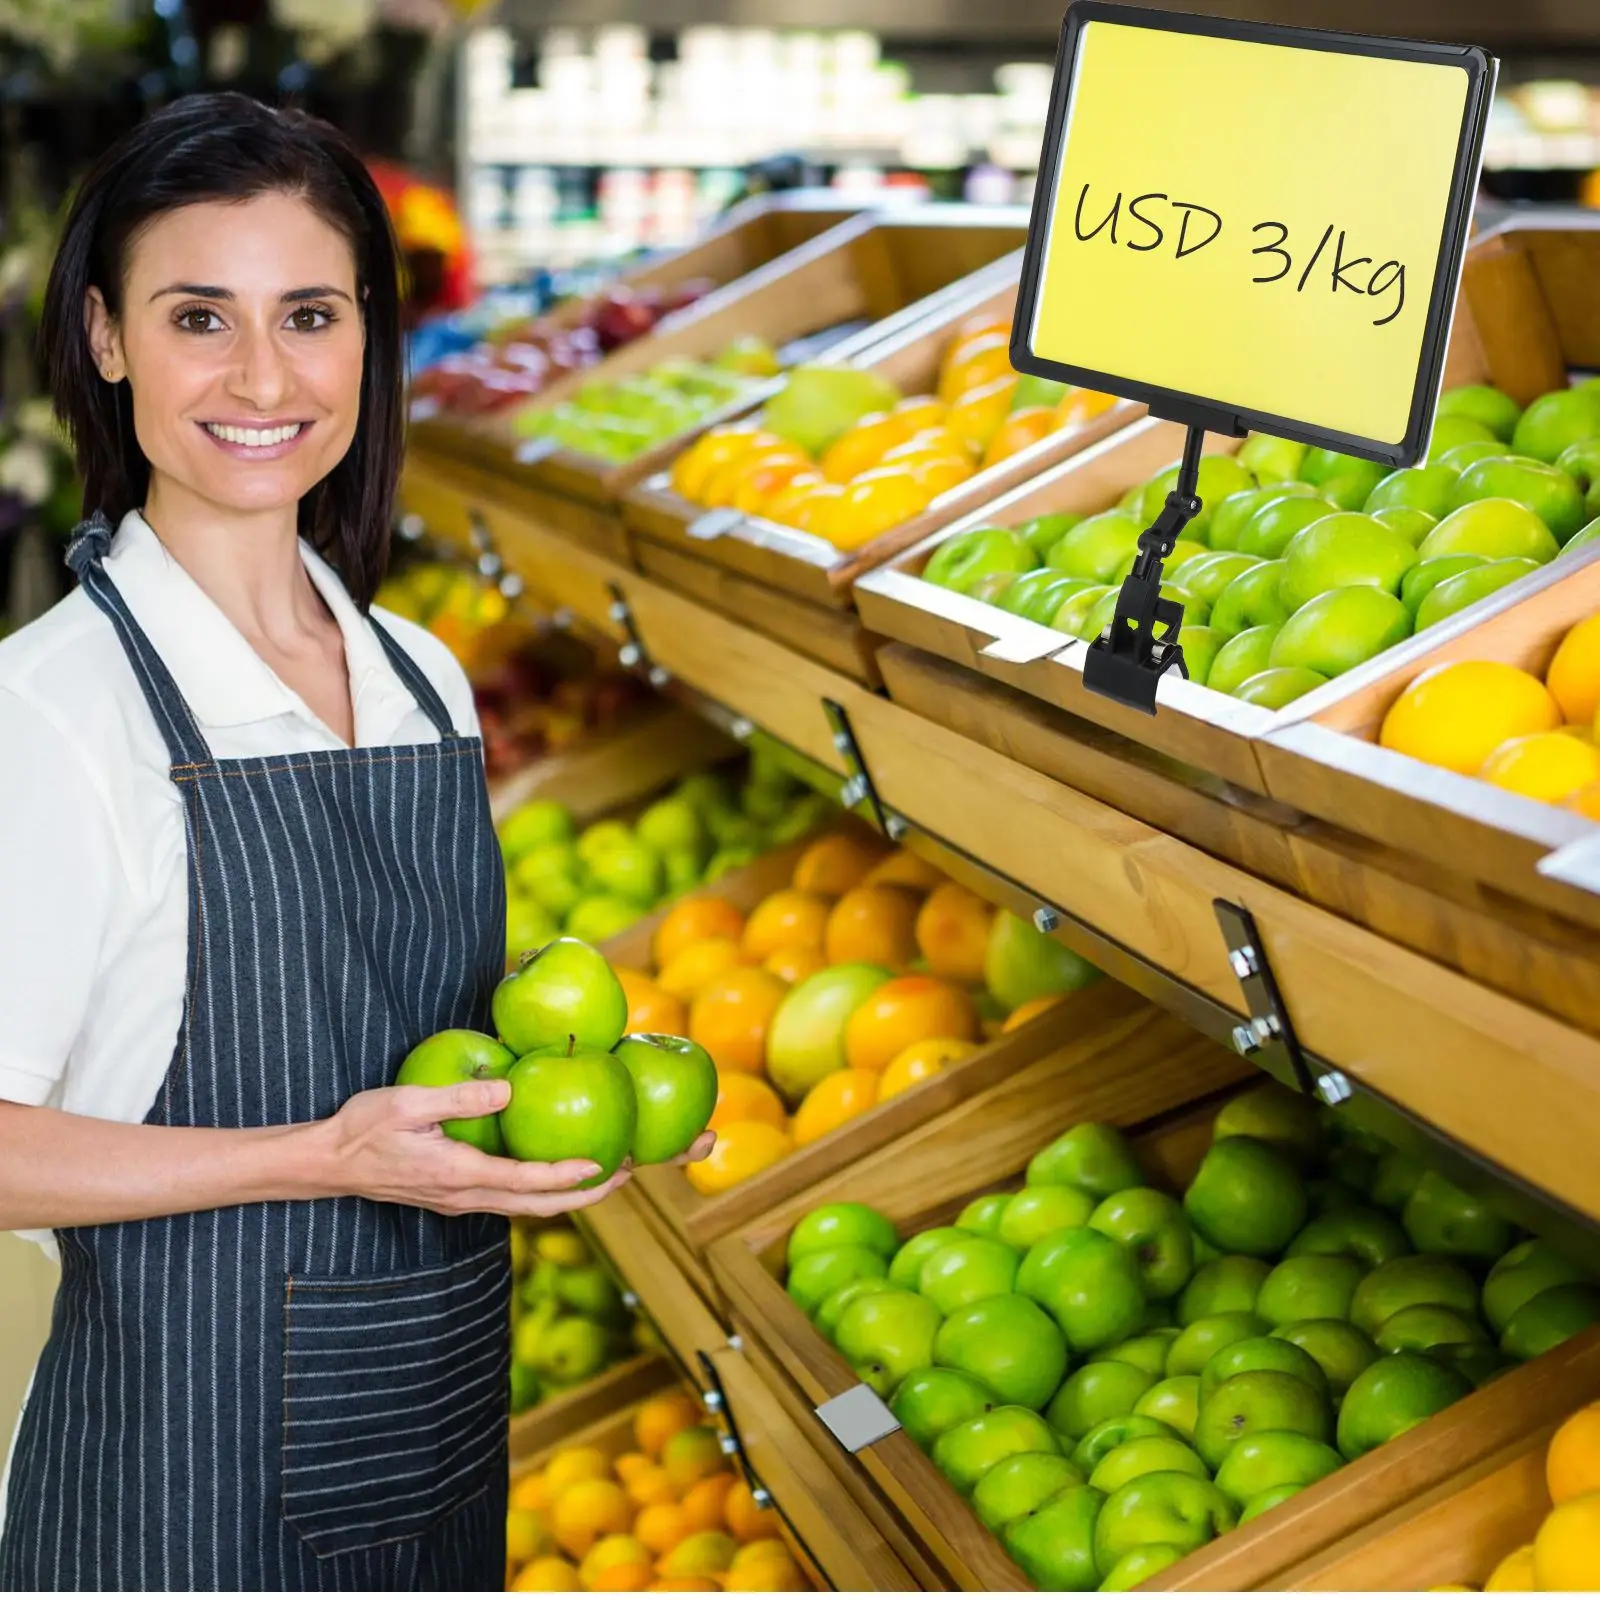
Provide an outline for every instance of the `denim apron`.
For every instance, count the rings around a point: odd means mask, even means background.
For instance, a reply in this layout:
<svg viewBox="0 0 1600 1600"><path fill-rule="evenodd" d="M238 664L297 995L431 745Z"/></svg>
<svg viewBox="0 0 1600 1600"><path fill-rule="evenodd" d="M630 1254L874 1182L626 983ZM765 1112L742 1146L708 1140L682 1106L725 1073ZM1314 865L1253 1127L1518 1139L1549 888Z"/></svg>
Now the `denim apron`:
<svg viewBox="0 0 1600 1600"><path fill-rule="evenodd" d="M0 1552L0 1587L9 1590L501 1590L504 1580L510 1258L505 1220L485 1215L449 1218L406 1206L349 1198L252 1204L58 1233L63 1279L16 1445ZM414 663L380 628L377 635L403 682L441 733L440 743L216 761L173 680L101 566L111 531L99 518L81 528L67 559L116 629L171 754L171 776L184 802L188 865L189 959L185 1005L173 1059L147 1125L231 1128L278 1126L327 1118L355 1093L388 1084L411 1046L439 1029L487 1026L492 989L503 968L504 888L477 740L455 735L442 702Z"/></svg>

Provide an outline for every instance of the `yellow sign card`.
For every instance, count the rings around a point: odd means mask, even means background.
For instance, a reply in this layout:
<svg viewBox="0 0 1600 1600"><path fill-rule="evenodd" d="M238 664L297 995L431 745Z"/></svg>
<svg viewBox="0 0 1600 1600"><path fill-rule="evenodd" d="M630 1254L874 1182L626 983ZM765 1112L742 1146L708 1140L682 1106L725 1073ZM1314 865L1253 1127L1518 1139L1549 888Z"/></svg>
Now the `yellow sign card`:
<svg viewBox="0 0 1600 1600"><path fill-rule="evenodd" d="M1054 187L1047 221L1029 343L1033 356L1384 446L1398 446L1407 436L1452 203L1472 81L1463 65L1303 47L1090 19L1077 36Z"/></svg>

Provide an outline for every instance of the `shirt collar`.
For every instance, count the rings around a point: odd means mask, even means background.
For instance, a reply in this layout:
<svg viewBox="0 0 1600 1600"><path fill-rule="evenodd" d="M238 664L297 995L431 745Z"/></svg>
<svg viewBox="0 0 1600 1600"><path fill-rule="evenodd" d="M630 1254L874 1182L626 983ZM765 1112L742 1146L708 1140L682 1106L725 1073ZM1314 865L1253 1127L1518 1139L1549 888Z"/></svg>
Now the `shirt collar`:
<svg viewBox="0 0 1600 1600"><path fill-rule="evenodd" d="M106 561L106 569L202 726L232 727L288 715L297 716L331 736L331 730L268 665L173 556L139 512L130 512L122 521ZM306 571L340 628L349 676L357 746L388 744L417 703L396 672L367 619L359 612L337 574L302 540L299 549Z"/></svg>

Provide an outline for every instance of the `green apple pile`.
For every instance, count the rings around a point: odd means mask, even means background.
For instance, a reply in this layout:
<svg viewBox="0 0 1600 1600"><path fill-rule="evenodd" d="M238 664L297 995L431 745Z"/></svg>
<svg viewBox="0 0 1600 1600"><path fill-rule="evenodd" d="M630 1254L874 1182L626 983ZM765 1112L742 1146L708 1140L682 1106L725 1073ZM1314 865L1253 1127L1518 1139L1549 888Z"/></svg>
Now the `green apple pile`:
<svg viewBox="0 0 1600 1600"><path fill-rule="evenodd" d="M664 901L716 880L775 845L792 842L817 826L832 809L826 800L806 790L760 751L753 751L743 780L716 771L693 774L648 807L631 824L616 817L600 821L579 832L568 808L550 800L532 800L509 815L498 830L507 872L507 962L513 964L523 951L536 948L562 933L600 944L647 915Z"/></svg>
<svg viewBox="0 0 1600 1600"><path fill-rule="evenodd" d="M1389 473L1369 461L1255 434L1232 456L1206 456L1198 473L1202 512L1188 525L1165 566L1162 593L1185 605L1181 640L1191 681L1274 710L1571 550L1600 539L1600 380L1542 396L1524 410L1499 390L1478 384L1443 394L1426 464ZM953 535L933 552L922 577L1080 639L1097 639L1109 624L1141 533L1155 518L1178 475L1172 466L1097 515L1048 514L1014 528L984 527Z"/></svg>
<svg viewBox="0 0 1600 1600"><path fill-rule="evenodd" d="M405 1057L396 1084L443 1087L467 1081L509 1080L511 1100L498 1114L442 1122L442 1133L493 1155L548 1163L588 1159L600 1170L579 1187L603 1184L627 1159L639 1165L667 1162L684 1153L708 1125L717 1097L717 1072L707 1052L689 1039L663 1034L624 1034L629 1010L622 985L600 951L573 937L560 937L527 956L496 988L491 1006L498 1039L470 1030L446 1030L423 1041Z"/></svg>
<svg viewBox="0 0 1600 1600"><path fill-rule="evenodd" d="M641 374L612 381L586 383L569 401L550 407L533 406L520 411L514 419L514 431L523 438L548 438L568 449L615 463L625 463L676 436L754 392L775 369L775 361L752 361L751 341L741 340L711 364L675 359L662 362Z"/></svg>
<svg viewBox="0 0 1600 1600"><path fill-rule="evenodd" d="M512 1352L510 1375L512 1413L517 1414L584 1382L638 1350L653 1347L653 1329L627 1312L620 1287L573 1227L561 1222L534 1223L518 1218L511 1235L513 1290L511 1302Z"/></svg>
<svg viewBox="0 0 1600 1600"><path fill-rule="evenodd" d="M827 1204L799 1221L788 1242L787 1292L869 1385L1039 1588L1124 1590L1411 1428L1518 1361L1538 1355L1600 1318L1600 1291L1571 1263L1441 1177L1269 1083L1233 1099L1217 1115L1212 1143L1182 1200L1151 1185L1117 1129L1085 1123L1035 1155L1020 1190L976 1197L953 1222L901 1239L889 1219L860 1203Z"/></svg>

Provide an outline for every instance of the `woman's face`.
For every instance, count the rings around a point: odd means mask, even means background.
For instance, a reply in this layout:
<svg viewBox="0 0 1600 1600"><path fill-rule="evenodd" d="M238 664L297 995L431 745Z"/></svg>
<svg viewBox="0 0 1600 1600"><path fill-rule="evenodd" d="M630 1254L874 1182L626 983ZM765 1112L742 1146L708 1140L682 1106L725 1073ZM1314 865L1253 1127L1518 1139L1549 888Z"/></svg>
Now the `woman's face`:
<svg viewBox="0 0 1600 1600"><path fill-rule="evenodd" d="M126 261L120 318L110 319L98 291L91 291L90 337L98 368L130 384L137 440L152 470L152 497L165 498L175 490L227 511L264 512L293 506L335 467L348 450L357 423L363 363L363 334L354 261L346 239L297 196L269 193L244 202L195 204L162 215L137 237Z"/></svg>

